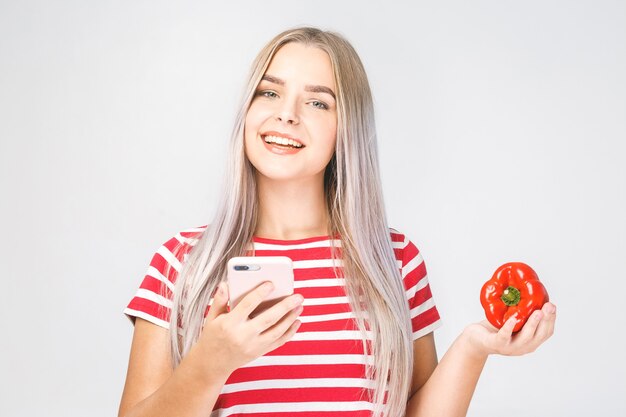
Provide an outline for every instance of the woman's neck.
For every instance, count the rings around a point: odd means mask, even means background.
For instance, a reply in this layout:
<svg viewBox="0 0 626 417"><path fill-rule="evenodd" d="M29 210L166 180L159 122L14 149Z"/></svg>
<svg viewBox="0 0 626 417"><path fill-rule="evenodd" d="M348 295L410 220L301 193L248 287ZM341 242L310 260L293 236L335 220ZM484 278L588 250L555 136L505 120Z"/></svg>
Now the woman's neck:
<svg viewBox="0 0 626 417"><path fill-rule="evenodd" d="M257 175L257 182L259 212L255 236L281 240L293 240L328 234L328 213L324 194L323 177L319 178L296 181L276 181Z"/></svg>

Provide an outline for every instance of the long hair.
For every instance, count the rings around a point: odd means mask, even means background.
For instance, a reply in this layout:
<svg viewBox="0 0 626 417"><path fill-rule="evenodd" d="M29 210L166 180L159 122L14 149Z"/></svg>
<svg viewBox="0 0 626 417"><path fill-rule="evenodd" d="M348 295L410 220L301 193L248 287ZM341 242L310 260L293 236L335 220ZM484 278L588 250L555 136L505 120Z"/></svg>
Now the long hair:
<svg viewBox="0 0 626 417"><path fill-rule="evenodd" d="M329 54L336 84L338 123L335 153L326 169L324 185L330 221L329 234L340 237L346 293L362 334L366 353L373 356L372 364L367 367L367 377L375 381L371 399L375 405L373 414L394 417L403 416L410 388L413 358L410 314L399 268L393 250L385 212L379 170L372 95L364 68L355 50L342 36L314 28L304 27L286 31L278 35L263 48L254 61L232 134L222 196L213 220L189 254L177 279L170 322L170 331L173 362L176 367L198 339L202 328L204 313L217 286L226 277L226 263L230 257L244 255L249 248L257 222L258 207L254 168L244 154L244 122L255 91L273 56L285 43L296 42L319 48Z"/></svg>

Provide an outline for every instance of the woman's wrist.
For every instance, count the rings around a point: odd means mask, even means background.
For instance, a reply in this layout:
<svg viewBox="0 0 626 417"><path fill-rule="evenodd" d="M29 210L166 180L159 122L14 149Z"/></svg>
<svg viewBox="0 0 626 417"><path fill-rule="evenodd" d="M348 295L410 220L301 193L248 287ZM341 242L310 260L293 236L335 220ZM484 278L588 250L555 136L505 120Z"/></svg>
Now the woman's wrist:
<svg viewBox="0 0 626 417"><path fill-rule="evenodd" d="M211 360L211 357L216 355L208 355L196 344L190 351L188 355L184 358L180 365L185 367L188 374L191 379L200 386L207 387L217 384L224 385L226 381L232 372L224 367L224 363L218 360Z"/></svg>
<svg viewBox="0 0 626 417"><path fill-rule="evenodd" d="M464 329L457 340L467 355L477 360L486 360L490 353L487 349L485 344L481 337L480 333L474 331L472 325L470 325Z"/></svg>

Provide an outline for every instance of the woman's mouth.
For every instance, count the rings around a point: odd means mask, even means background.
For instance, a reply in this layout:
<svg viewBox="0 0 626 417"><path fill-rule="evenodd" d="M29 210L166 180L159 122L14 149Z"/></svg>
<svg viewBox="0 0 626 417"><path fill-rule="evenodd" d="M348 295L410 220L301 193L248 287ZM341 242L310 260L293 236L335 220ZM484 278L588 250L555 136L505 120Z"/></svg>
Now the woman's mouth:
<svg viewBox="0 0 626 417"><path fill-rule="evenodd" d="M304 147L303 144L295 140L277 136L269 135L265 135L267 136L262 136L263 141L267 144L272 144L281 147L290 148L294 148L299 149Z"/></svg>
<svg viewBox="0 0 626 417"><path fill-rule="evenodd" d="M299 152L306 146L297 140L280 136L268 134L269 135L262 135L261 138L267 150L275 154L280 155L291 155Z"/></svg>

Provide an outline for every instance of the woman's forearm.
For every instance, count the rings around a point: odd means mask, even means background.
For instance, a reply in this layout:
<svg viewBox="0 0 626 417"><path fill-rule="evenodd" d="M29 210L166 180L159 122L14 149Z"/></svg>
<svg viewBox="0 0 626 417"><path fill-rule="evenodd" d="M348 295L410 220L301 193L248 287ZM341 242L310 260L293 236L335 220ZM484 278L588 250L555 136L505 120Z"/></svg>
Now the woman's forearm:
<svg viewBox="0 0 626 417"><path fill-rule="evenodd" d="M442 359L428 380L409 400L406 417L461 417L466 415L472 397L479 378L487 359L487 355L472 349L465 331L454 342Z"/></svg>
<svg viewBox="0 0 626 417"><path fill-rule="evenodd" d="M209 375L205 372L200 371L200 367L196 365L197 360L201 360L202 351L192 349L188 356L184 358L166 382L154 393L135 405L129 410L125 412L120 412L120 417L186 417L209 416L226 381L227 375L215 374Z"/></svg>
<svg viewBox="0 0 626 417"><path fill-rule="evenodd" d="M553 334L556 317L556 306L548 301L541 309L534 312L519 332L512 334L518 319L513 314L500 329L496 329L485 321L467 326L459 337L454 342L425 384L409 399L406 417L461 417L466 415L472 396L485 363L489 354L497 354L511 356L520 356L534 351Z"/></svg>

